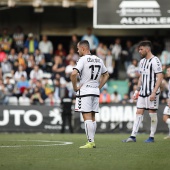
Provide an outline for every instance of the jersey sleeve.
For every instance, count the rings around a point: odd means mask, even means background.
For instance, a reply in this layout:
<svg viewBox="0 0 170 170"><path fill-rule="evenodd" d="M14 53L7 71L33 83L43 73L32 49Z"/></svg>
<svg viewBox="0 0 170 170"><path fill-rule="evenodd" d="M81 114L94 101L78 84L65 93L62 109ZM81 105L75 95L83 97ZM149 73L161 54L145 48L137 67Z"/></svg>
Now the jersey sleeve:
<svg viewBox="0 0 170 170"><path fill-rule="evenodd" d="M77 61L77 65L72 69L76 69L79 73L80 74L82 70L84 65L83 62L83 58L81 58Z"/></svg>
<svg viewBox="0 0 170 170"><path fill-rule="evenodd" d="M160 61L157 57L154 57L152 64L153 64L153 69L155 73L162 73L162 65Z"/></svg>
<svg viewBox="0 0 170 170"><path fill-rule="evenodd" d="M107 72L107 69L104 64L102 60L102 65L101 74L103 74Z"/></svg>

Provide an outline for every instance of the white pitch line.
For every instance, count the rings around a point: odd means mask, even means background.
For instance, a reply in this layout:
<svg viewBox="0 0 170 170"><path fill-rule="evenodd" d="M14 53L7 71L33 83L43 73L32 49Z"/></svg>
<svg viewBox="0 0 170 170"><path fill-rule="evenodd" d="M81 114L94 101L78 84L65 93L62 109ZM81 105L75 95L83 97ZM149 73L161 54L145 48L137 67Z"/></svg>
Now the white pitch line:
<svg viewBox="0 0 170 170"><path fill-rule="evenodd" d="M10 148L19 147L28 147L33 146L31 147L40 146L50 146L65 145L69 145L74 143L72 142L60 141L54 141L40 140L10 140L8 141L22 142L32 142L30 141L37 142L43 142L50 143L54 143L56 144L52 144L40 145L18 145L12 146L14 145L8 146L9 145L5 146L0 146L0 148L8 148L12 147ZM59 142L57 143L55 142Z"/></svg>

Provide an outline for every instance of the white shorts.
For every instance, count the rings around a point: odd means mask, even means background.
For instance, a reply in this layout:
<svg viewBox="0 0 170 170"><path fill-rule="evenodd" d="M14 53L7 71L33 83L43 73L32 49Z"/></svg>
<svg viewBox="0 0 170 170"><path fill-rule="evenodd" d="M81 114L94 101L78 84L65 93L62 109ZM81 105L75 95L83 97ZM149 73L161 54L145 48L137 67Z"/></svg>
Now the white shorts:
<svg viewBox="0 0 170 170"><path fill-rule="evenodd" d="M170 116L170 109L167 105L164 109L164 110L163 114L168 115Z"/></svg>
<svg viewBox="0 0 170 170"><path fill-rule="evenodd" d="M85 97L76 97L75 110L77 112L98 112L99 108L99 97L93 96L89 96Z"/></svg>
<svg viewBox="0 0 170 170"><path fill-rule="evenodd" d="M143 97L139 96L137 102L137 108L141 109L150 110L157 110L159 105L159 95L156 95L156 96L154 101L150 101L150 96L146 97Z"/></svg>

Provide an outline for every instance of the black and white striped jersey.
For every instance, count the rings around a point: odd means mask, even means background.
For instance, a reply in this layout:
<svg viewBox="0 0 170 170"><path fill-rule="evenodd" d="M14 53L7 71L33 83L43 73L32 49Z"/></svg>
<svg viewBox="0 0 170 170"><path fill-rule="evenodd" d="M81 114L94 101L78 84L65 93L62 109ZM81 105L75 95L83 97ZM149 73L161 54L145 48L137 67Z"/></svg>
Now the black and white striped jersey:
<svg viewBox="0 0 170 170"><path fill-rule="evenodd" d="M154 56L153 57L149 59L143 58L140 62L139 67L139 71L141 75L141 83L140 96L142 97L146 97L150 95L151 95L152 92L155 86L157 78L156 79L156 74L161 73L162 71L162 65L159 59L157 58L159 57ZM159 94L160 92L160 88L159 88L156 94Z"/></svg>
<svg viewBox="0 0 170 170"><path fill-rule="evenodd" d="M79 73L80 77L80 86L82 86L80 90L80 91L77 92L77 96L99 96L100 92L98 86L99 88L99 82L101 74L108 72L103 62L103 60L98 57L94 55L84 55L86 56L82 56L77 63L76 67L72 69L76 69Z"/></svg>

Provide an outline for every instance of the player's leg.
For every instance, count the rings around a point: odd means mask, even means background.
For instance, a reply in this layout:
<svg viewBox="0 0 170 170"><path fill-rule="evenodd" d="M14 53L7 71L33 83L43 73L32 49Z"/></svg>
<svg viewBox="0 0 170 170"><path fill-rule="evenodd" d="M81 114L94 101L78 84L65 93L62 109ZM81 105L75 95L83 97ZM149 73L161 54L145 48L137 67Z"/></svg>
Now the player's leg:
<svg viewBox="0 0 170 170"><path fill-rule="evenodd" d="M79 147L82 148L93 148L95 147L94 138L94 128L92 118L92 104L91 97L83 97L81 100L81 108L79 107L81 110L79 110L83 113L82 114L84 120L85 130L87 138L88 141L86 145Z"/></svg>
<svg viewBox="0 0 170 170"><path fill-rule="evenodd" d="M92 112L92 119L94 131L93 132L94 138L95 136L97 124L95 118L95 112Z"/></svg>
<svg viewBox="0 0 170 170"><path fill-rule="evenodd" d="M163 120L168 126L169 132L168 136L167 136L163 139L170 139L170 108L167 106L166 106L163 113L164 115L163 116Z"/></svg>
<svg viewBox="0 0 170 170"><path fill-rule="evenodd" d="M123 140L122 142L136 142L136 136L138 132L140 125L143 119L143 115L145 106L145 99L141 97L139 97L137 102L137 106L136 117L133 124L133 127L131 135L128 139Z"/></svg>
<svg viewBox="0 0 170 170"><path fill-rule="evenodd" d="M158 120L157 115L157 111L159 103L159 95L156 96L154 101L150 101L150 98L146 99L148 100L149 110L149 115L151 119L150 135L148 139L144 141L147 143L155 142L154 141L154 136L157 128Z"/></svg>
<svg viewBox="0 0 170 170"><path fill-rule="evenodd" d="M94 148L96 147L94 141L94 127L92 119L92 114L91 112L87 113L83 112L85 113L82 113L82 115L84 120L85 130L88 142L87 141L86 145L79 147L82 148Z"/></svg>
<svg viewBox="0 0 170 170"><path fill-rule="evenodd" d="M88 142L94 142L94 128L92 118L92 113L82 113L85 125L85 131L87 136Z"/></svg>
<svg viewBox="0 0 170 170"><path fill-rule="evenodd" d="M136 117L134 121L133 127L131 135L132 138L136 138L136 136L138 132L141 122L142 122L143 118L144 109L140 109L138 108L136 113Z"/></svg>
<svg viewBox="0 0 170 170"><path fill-rule="evenodd" d="M94 136L95 136L97 124L95 118L95 113L98 113L99 107L99 97L92 97L93 105L92 103L93 110L92 114L92 118L94 129Z"/></svg>

